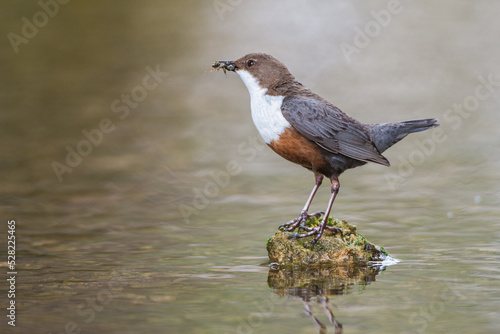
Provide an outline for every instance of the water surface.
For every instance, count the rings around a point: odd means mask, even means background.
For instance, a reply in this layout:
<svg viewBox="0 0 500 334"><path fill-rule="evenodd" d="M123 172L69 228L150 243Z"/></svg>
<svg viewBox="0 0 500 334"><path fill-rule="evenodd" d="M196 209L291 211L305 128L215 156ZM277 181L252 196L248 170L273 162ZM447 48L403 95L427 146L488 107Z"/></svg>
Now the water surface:
<svg viewBox="0 0 500 334"><path fill-rule="evenodd" d="M498 2L490 1L405 2L384 20L379 17L390 9L387 1L318 3L313 4L253 2L155 2L109 1L99 5L74 1L60 6L58 12L16 51L7 37L3 39L0 105L1 220L15 219L17 241L16 328L9 327L3 315L0 327L11 332L77 333L316 333L320 331L354 333L490 333L499 332L500 266L499 112L500 90ZM204 73L214 59L234 59L255 50L269 52L285 63L299 80L358 119L368 123L428 117L440 118L441 128L410 136L385 153L392 167L370 165L347 172L341 178L341 189L332 214L355 225L369 240L386 248L399 262L384 269L279 272L269 267L264 243L280 224L297 216L313 185L313 174L278 157L261 142L250 118L248 92L236 74ZM37 3L4 5L0 27L4 36L11 32L22 35L23 17L31 20L42 8ZM324 210L329 193L327 186L319 190L312 210ZM369 41L356 44L358 31L370 31ZM341 45L355 46L359 52L346 56ZM0 228L5 251L7 225ZM1 288L4 301L7 289L4 279Z"/></svg>

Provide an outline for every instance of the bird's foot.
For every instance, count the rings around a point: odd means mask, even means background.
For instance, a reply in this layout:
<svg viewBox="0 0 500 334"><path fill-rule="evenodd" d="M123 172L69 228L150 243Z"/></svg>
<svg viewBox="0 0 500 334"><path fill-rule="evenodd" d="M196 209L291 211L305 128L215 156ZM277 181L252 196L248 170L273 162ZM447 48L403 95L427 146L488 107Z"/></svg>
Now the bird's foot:
<svg viewBox="0 0 500 334"><path fill-rule="evenodd" d="M321 211L316 212L312 214L308 214L307 211L302 211L298 217L294 219L287 223L280 225L279 229L283 230L284 231L289 232L293 231L298 227L306 231L311 231L314 229L312 228L307 226L307 221L310 217L314 217L319 218L325 213Z"/></svg>
<svg viewBox="0 0 500 334"><path fill-rule="evenodd" d="M308 227L309 231L307 233L299 234L295 234L289 235L289 237L287 238L293 239L291 238L296 239L303 238L315 235L317 236L311 241L311 249L315 244L321 237L325 229L326 230L330 231L335 234L342 231L338 227L327 226L325 221L323 221L319 226L312 228Z"/></svg>

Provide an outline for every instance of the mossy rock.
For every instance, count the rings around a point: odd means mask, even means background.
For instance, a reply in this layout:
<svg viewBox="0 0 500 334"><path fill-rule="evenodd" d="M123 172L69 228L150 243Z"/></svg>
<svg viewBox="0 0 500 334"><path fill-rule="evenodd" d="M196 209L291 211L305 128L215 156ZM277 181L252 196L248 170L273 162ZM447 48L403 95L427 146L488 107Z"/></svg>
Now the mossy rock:
<svg viewBox="0 0 500 334"><path fill-rule="evenodd" d="M363 236L356 232L356 227L351 225L347 222L336 219L329 218L327 225L337 227L340 231L336 233L326 230L324 231L323 235L315 245L311 248L311 242L316 236L297 239L290 238L291 235L297 233L303 233L303 231L296 230L291 232L280 231L268 239L267 244L268 255L271 262L283 266L324 266L347 265L366 265L372 261L383 261L388 255L384 249L371 243ZM321 218L310 217L306 225L312 227L316 226L321 222Z"/></svg>

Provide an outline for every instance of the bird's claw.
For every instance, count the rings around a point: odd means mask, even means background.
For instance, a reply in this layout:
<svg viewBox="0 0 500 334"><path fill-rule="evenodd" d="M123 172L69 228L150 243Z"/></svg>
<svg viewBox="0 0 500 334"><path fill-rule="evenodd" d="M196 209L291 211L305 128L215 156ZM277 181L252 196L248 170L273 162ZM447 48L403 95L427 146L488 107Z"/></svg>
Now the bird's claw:
<svg viewBox="0 0 500 334"><path fill-rule="evenodd" d="M325 213L321 211L316 212L312 214L308 214L307 211L302 211L298 217L294 219L287 223L280 225L279 229L288 232L294 231L297 227L307 231L311 231L314 229L312 228L307 226L307 220L311 217L319 218Z"/></svg>
<svg viewBox="0 0 500 334"><path fill-rule="evenodd" d="M303 238L315 235L317 236L311 241L311 249L321 237L323 233L324 229L332 232L335 234L341 232L340 228L330 226L326 226L322 227L320 223L320 225L314 228L308 228L308 232L307 233L299 234L292 234L287 237L290 239L296 239Z"/></svg>

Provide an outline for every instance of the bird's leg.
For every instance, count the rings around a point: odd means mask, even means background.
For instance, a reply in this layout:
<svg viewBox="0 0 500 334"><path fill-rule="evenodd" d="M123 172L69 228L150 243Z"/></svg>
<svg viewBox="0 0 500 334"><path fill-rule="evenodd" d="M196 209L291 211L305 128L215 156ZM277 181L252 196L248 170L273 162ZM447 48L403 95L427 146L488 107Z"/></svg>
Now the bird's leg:
<svg viewBox="0 0 500 334"><path fill-rule="evenodd" d="M327 327L317 319L312 312L310 301L305 299L303 296L302 298L305 308L305 314L312 319L314 323L319 329L319 333L322 334L327 333Z"/></svg>
<svg viewBox="0 0 500 334"><path fill-rule="evenodd" d="M323 175L319 174L315 174L315 184L309 197L307 201L298 218L296 218L289 222L281 225L279 229L283 229L286 231L292 231L296 229L300 225L301 228L308 230L310 230L310 228L306 226L307 218L314 216L319 218L323 212L316 212L311 215L307 213L315 195L323 180Z"/></svg>
<svg viewBox="0 0 500 334"><path fill-rule="evenodd" d="M334 315L330 307L330 305L329 300L327 296L323 296L325 297L320 301L318 301L319 303L323 305L324 310L327 315L330 322L330 323L334 324L335 328L335 333L342 333L343 331L343 325L336 320Z"/></svg>
<svg viewBox="0 0 500 334"><path fill-rule="evenodd" d="M329 201L322 221L318 227L312 228L309 232L302 234L296 234L289 236L292 238L302 238L314 235L318 235L311 241L311 247L320 239L322 235L324 230L327 229L334 232L338 232L338 229L334 227L330 227L326 226L331 209L334 201L338 193L340 186L338 179L335 177L331 177L331 196Z"/></svg>
<svg viewBox="0 0 500 334"><path fill-rule="evenodd" d="M338 193L340 186L339 182L337 178L331 178L331 196L327 206L327 209L325 210L325 214L322 221L318 227L318 229L317 236L312 240L311 245L312 246L320 239L327 224L328 218L335 199ZM336 228L328 228L329 230L338 231L338 229Z"/></svg>
<svg viewBox="0 0 500 334"><path fill-rule="evenodd" d="M318 232L316 237L312 240L311 245L312 246L320 239L327 224L328 218L335 199L338 193L340 186L339 182L337 178L331 178L331 196L327 206L327 209L325 210L325 214L322 221L318 227ZM334 232L339 230L337 228L333 228ZM327 228L331 231L333 229Z"/></svg>

